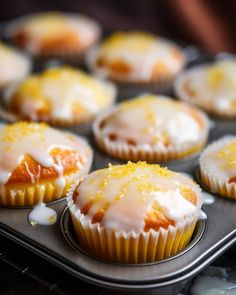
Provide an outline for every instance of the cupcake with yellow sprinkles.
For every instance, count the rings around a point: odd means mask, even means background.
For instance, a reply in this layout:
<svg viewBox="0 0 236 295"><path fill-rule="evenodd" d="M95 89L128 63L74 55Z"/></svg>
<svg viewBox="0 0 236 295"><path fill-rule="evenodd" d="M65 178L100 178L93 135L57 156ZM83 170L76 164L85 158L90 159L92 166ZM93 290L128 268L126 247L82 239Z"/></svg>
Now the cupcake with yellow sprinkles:
<svg viewBox="0 0 236 295"><path fill-rule="evenodd" d="M232 200L236 200L236 136L226 136L209 145L203 152L200 158L200 178L203 183L211 192L216 193L223 197L228 198Z"/></svg>
<svg viewBox="0 0 236 295"><path fill-rule="evenodd" d="M176 254L188 245L200 214L202 202L202 195L200 187L190 179L180 174L171 171L158 165L141 162L135 163L129 162L125 165L110 165L104 169L96 171L78 180L77 184L69 191L67 199L74 227L80 244L87 252L94 256L111 261L126 263L146 263L160 260Z"/></svg>
<svg viewBox="0 0 236 295"><path fill-rule="evenodd" d="M69 126L78 125L91 122L97 113L111 105L114 101L116 96L116 89L111 83L99 80L81 71L74 68L65 66L65 67L52 68L48 69L41 73L30 76L20 83L9 88L4 92L3 111L8 115L18 120L44 121L52 125L61 126Z"/></svg>
<svg viewBox="0 0 236 295"><path fill-rule="evenodd" d="M78 178L88 173L92 162L92 150L84 139L70 133L57 130L50 127L44 123L35 123L19 122L14 124L0 125L0 132L0 205L15 206L29 206L44 202L45 203L57 200L65 196L69 188Z"/></svg>
<svg viewBox="0 0 236 295"><path fill-rule="evenodd" d="M200 151L205 144L207 139L210 125L208 120L204 113L197 109L184 103L172 100L166 96L147 94L145 95L136 97L120 104L98 115L93 125L94 135L98 146L106 153L116 158L135 161L142 160L155 162L176 160L193 155Z"/></svg>
<svg viewBox="0 0 236 295"><path fill-rule="evenodd" d="M131 95L135 95L141 91L160 91L160 89L167 89L171 84L176 75L182 70L185 64L186 60L185 56L182 50L177 44L150 33L145 32L131 31L121 32L115 32L102 43L99 45L89 50L86 56L87 65L92 72L99 76L104 77L115 82L119 87L120 95L126 96Z"/></svg>
<svg viewBox="0 0 236 295"><path fill-rule="evenodd" d="M175 88L177 96L182 100L195 105L203 109L212 115L219 117L232 118L236 118L236 69L236 59L231 59L229 60L224 60L194 67L182 73L177 79L175 83Z"/></svg>

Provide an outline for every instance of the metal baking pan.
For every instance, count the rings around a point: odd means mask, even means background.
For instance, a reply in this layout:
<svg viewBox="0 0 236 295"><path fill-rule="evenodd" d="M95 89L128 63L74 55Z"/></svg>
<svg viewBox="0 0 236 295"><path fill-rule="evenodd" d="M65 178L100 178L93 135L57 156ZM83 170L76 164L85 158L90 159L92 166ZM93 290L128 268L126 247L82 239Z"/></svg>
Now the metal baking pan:
<svg viewBox="0 0 236 295"><path fill-rule="evenodd" d="M203 208L208 217L207 222L200 222L198 230L195 237L199 241L191 241L196 245L191 245L182 253L171 259L165 261L144 265L120 265L107 262L101 261L89 256L83 251L73 246L71 242L76 243L68 214L65 210L65 200L49 206L57 211L59 217L58 221L55 225L47 227L39 226L31 226L28 222L27 217L31 209L14 209L0 208L0 232L10 238L44 257L53 263L61 267L74 275L91 283L100 285L104 287L129 290L163 287L183 281L195 275L216 258L224 251L228 249L236 240L235 220L236 208L236 203L216 197L216 201L211 205ZM174 162L168 165L171 169L188 173L194 174L197 167L198 158L197 157ZM106 166L108 162L114 163L111 158L107 157L97 150L95 150L95 159L93 169ZM65 236L70 236L69 243ZM213 130L212 137L217 136Z"/></svg>
<svg viewBox="0 0 236 295"><path fill-rule="evenodd" d="M31 226L28 222L27 217L31 209L4 208L0 208L0 234L4 235L9 238L41 256L74 276L92 284L99 285L106 288L124 291L144 291L152 288L156 289L155 294L174 294L178 292L186 281L197 274L229 248L236 242L236 224L235 220L236 212L236 203L217 197L215 201L212 205L202 207L208 218L208 220L199 222L194 236L189 246L183 251L177 255L168 259L155 263L139 265L127 265L117 264L99 260L97 258L91 257L80 247L75 237L66 205L65 199L49 206L58 212L58 222L52 226ZM173 161L165 165L173 170L190 174L195 178L198 165L198 154L191 157L177 161ZM236 134L235 121L231 120L213 120L215 125L210 134L209 141L210 142L226 134ZM95 144L91 135L88 135L88 139L94 149L95 156L92 170L104 167L110 162L115 164L120 162L107 156L97 149Z"/></svg>

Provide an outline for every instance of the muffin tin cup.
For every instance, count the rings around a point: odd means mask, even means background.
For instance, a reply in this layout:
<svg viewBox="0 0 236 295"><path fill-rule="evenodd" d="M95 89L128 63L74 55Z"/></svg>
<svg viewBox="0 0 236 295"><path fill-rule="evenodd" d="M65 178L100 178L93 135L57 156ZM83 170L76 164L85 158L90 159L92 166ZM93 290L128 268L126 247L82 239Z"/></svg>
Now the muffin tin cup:
<svg viewBox="0 0 236 295"><path fill-rule="evenodd" d="M162 258L161 260L156 260L152 262L126 262L118 261L113 261L107 258L102 258L101 255L97 255L89 252L89 247L83 247L79 241L77 236L76 229L75 229L77 225L74 225L73 218L74 218L70 211L69 207L66 207L63 211L61 216L60 223L61 230L64 237L68 243L72 247L77 251L81 252L91 257L96 260L106 263L115 265L126 266L131 266L135 267L140 266L144 266L158 264L171 260L182 255L196 245L201 239L205 229L206 225L206 220L202 219L198 220L195 226L190 240L186 246L181 250L170 256L166 258Z"/></svg>
<svg viewBox="0 0 236 295"><path fill-rule="evenodd" d="M190 279L201 271L228 249L236 243L236 231L235 226L236 204L223 198L215 198L215 202L208 206L203 206L203 209L209 219L198 221L196 231L193 235L193 239L188 246L176 255L166 259L151 263L137 264L124 264L114 263L99 259L86 253L86 249L81 248L81 245L77 242L71 220L68 227L64 216L70 217L68 209L65 211L66 202L62 200L49 206L56 211L59 217L57 222L51 226L31 226L28 222L28 216L32 209L0 208L0 234L5 236L68 272L69 274L86 282L114 290L127 291L131 291L137 294L144 292L153 292L149 289L154 289L155 294L173 294L180 290L186 281ZM198 158L195 156L175 161L171 161L166 164L169 168L173 170L190 174L193 176L198 165ZM235 121L226 121L228 122L217 121L215 126L210 135L209 141L215 140L221 136L226 132L235 133ZM92 171L104 167L110 162L114 164L121 162L104 154L98 150L96 145L93 145L95 155ZM200 236L198 230L198 224L200 227ZM89 140L93 143L93 140L89 136Z"/></svg>
<svg viewBox="0 0 236 295"><path fill-rule="evenodd" d="M107 137L103 137L100 127L103 121L108 117L112 115L116 107L107 110L100 115L98 115L93 124L93 131L96 143L101 150L115 158L123 160L128 160L135 161L142 160L152 162L164 162L183 159L191 156L201 151L205 145L207 141L210 124L205 114L201 112L201 115L204 120L206 125L206 129L203 134L202 138L200 138L198 142L191 145L187 147L183 145L174 147L175 146L164 147L161 149L153 147L145 148L141 146L129 144L129 143L116 140L112 141Z"/></svg>
<svg viewBox="0 0 236 295"><path fill-rule="evenodd" d="M161 228L157 231L151 230L145 233L142 229L140 232L135 232L115 231L107 229L97 224L88 223L85 217L76 206L73 201L73 192L78 183L70 191L67 198L68 204L72 219L78 239L81 243L82 247L93 256L99 257L105 260L123 263L143 263L152 262L164 259L174 255L184 249L188 244L194 231L198 217L194 216L186 218L182 223L175 226L170 225L167 229Z"/></svg>

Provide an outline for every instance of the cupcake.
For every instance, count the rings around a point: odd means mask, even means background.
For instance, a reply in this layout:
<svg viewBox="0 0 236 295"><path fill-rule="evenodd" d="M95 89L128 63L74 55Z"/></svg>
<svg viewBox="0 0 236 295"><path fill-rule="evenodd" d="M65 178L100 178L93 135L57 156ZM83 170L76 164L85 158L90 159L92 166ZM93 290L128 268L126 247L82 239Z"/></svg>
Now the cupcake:
<svg viewBox="0 0 236 295"><path fill-rule="evenodd" d="M132 87L142 87L146 86L150 88L155 89L153 86L159 86L170 83L183 67L185 63L185 57L182 50L175 44L169 41L148 33L131 31L129 32L116 32L114 33L100 45L90 50L87 55L87 62L88 66L95 74L112 80L122 86L127 88Z"/></svg>
<svg viewBox="0 0 236 295"><path fill-rule="evenodd" d="M79 14L52 12L46 12L27 16L14 21L7 27L5 34L12 42L34 56L45 57L61 57L73 61L80 60L82 55L84 54L86 50L97 42L101 34L101 29L97 22Z"/></svg>
<svg viewBox="0 0 236 295"><path fill-rule="evenodd" d="M196 223L199 218L202 201L202 195L199 186L190 179L160 166L143 162L133 163L129 162L125 165L117 165L96 171L83 178L72 188L68 194L67 200L73 223L79 242L86 252L94 256L111 261L126 263L144 263L157 261L176 254L187 246L192 236Z"/></svg>
<svg viewBox="0 0 236 295"><path fill-rule="evenodd" d="M226 60L224 61L220 61L216 63L202 65L191 68L179 76L176 81L175 86L176 93L179 98L200 107L209 113L215 116L236 118L236 60Z"/></svg>
<svg viewBox="0 0 236 295"><path fill-rule="evenodd" d="M226 136L209 145L203 152L200 158L200 178L202 182L211 192L216 193L224 197L234 200L236 200L236 136Z"/></svg>
<svg viewBox="0 0 236 295"><path fill-rule="evenodd" d="M30 59L23 54L17 50L1 42L0 43L0 89L4 88L7 85L13 82L15 82L22 79L29 74L29 73L31 69L31 63Z"/></svg>
<svg viewBox="0 0 236 295"><path fill-rule="evenodd" d="M115 98L116 92L114 87L109 83L94 78L79 70L68 67L61 67L57 68L50 68L41 73L30 76L16 86L7 88L4 95L3 108L7 114L15 116L15 120L20 119L38 121L43 121L53 125L68 126L90 122L98 112L112 104Z"/></svg>
<svg viewBox="0 0 236 295"><path fill-rule="evenodd" d="M57 200L65 196L70 186L80 177L84 176L89 171L92 160L92 151L88 144L81 138L70 133L64 132L54 129L43 123L35 123L19 122L14 124L2 125L0 127L0 190L0 205L17 206L28 206L37 204L43 202L49 202Z"/></svg>
<svg viewBox="0 0 236 295"><path fill-rule="evenodd" d="M99 115L95 121L93 126L94 136L99 147L105 152L113 157L125 160L129 160L166 161L179 159L191 155L200 151L205 144L208 135L209 127L209 122L206 116L200 111L186 104L169 99L168 97L151 95L144 95L122 103L107 111Z"/></svg>

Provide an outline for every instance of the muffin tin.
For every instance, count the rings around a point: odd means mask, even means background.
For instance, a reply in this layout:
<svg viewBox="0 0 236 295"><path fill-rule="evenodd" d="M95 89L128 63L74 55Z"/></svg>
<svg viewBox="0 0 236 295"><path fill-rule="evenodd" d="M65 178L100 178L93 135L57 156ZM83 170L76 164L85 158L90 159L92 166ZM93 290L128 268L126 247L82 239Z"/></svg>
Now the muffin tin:
<svg viewBox="0 0 236 295"><path fill-rule="evenodd" d="M150 289L155 289L155 294L174 294L179 292L186 281L197 274L229 248L236 242L236 224L235 220L236 210L236 203L216 197L214 203L207 206L203 206L203 210L207 215L208 219L204 221L199 221L193 238L189 246L180 253L175 256L156 263L137 265L131 265L117 264L99 260L88 255L85 251L81 249L75 237L65 200L48 205L58 213L58 221L52 226L31 226L28 221L27 218L31 210L30 208L0 208L0 234L4 235L9 238L41 256L56 265L65 270L72 275L92 284L100 285L106 288L126 291L145 292ZM198 155L180 160L166 163L166 166L173 170L190 174L195 178L198 165ZM209 141L210 142L226 134L236 134L235 120L213 120L214 127L211 131ZM90 143L94 149L94 161L92 170L107 166L109 162L115 164L121 162L107 156L97 149L91 134L86 135ZM81 129L73 128L74 133Z"/></svg>

